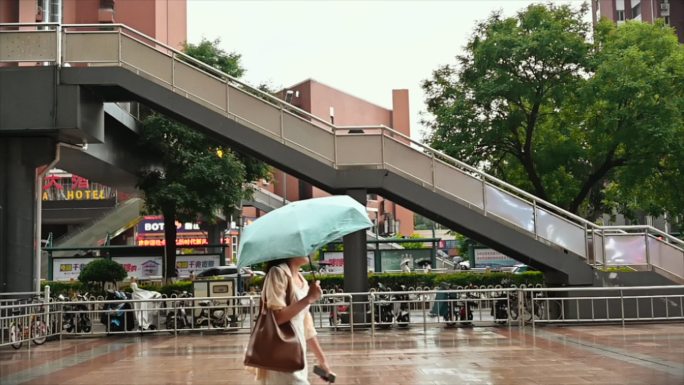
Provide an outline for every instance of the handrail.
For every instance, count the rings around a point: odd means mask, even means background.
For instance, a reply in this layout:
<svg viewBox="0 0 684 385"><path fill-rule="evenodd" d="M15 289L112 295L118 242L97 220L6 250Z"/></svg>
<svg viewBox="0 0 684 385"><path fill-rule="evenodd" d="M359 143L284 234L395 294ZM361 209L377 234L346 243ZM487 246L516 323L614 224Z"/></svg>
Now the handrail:
<svg viewBox="0 0 684 385"><path fill-rule="evenodd" d="M531 200L538 205L542 205L547 208L551 209L565 216L575 220L590 227L596 228L600 228L600 226L579 216L557 206L549 202L543 200L528 192L486 173L476 168L446 154L441 151L432 148L411 138L405 134L384 125L371 125L367 126L335 126L339 129L380 129L384 131L388 131L394 135L409 141L414 144L431 153L439 156L439 160L447 160L454 163L458 166L476 174L482 179L494 182L499 185L520 195Z"/></svg>
<svg viewBox="0 0 684 385"><path fill-rule="evenodd" d="M646 290L648 291L653 290L684 290L684 285L663 285L661 286L627 286L605 287L554 287L530 288L518 289L527 292L543 291L548 292L573 292L580 291L578 292L595 291L632 291L639 290L637 291Z"/></svg>
<svg viewBox="0 0 684 385"><path fill-rule="evenodd" d="M247 88L252 92L256 92L260 96L267 99L282 108L284 107L296 111L329 127L334 131L335 126L324 120L300 108L286 102L244 82L180 51L145 34L124 24L116 23L111 24L62 24L62 28L110 28L114 27L130 31L140 36L153 42L157 45L172 52L176 55L180 55L184 59L200 67L200 68L219 75L221 77L241 85ZM39 26L44 24L34 24ZM65 29L64 33L69 33Z"/></svg>
<svg viewBox="0 0 684 385"><path fill-rule="evenodd" d="M684 240L680 239L649 225L626 225L624 226L602 226L601 229L606 230L637 230L642 229L654 232L655 233L679 244L684 245Z"/></svg>

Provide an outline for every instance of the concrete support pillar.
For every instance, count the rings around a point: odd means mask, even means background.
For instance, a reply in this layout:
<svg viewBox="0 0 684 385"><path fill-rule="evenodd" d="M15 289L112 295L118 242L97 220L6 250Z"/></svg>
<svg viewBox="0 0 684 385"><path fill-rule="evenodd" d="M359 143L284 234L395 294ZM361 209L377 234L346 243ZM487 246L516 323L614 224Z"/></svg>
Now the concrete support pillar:
<svg viewBox="0 0 684 385"><path fill-rule="evenodd" d="M343 237L344 254L344 292L366 292L369 290L367 256L366 230L361 230ZM360 324L370 321L365 319L366 310L364 305L355 305L353 310L354 312L354 324ZM345 192L351 197L359 202L365 207L367 192L365 189L356 189ZM367 296L359 296L353 301L365 301Z"/></svg>
<svg viewBox="0 0 684 385"><path fill-rule="evenodd" d="M36 168L51 162L55 156L55 143L53 139L42 137L11 137L1 136L0 141L0 292L15 292L34 291L39 287L40 259L36 257L40 243L40 218L41 200Z"/></svg>

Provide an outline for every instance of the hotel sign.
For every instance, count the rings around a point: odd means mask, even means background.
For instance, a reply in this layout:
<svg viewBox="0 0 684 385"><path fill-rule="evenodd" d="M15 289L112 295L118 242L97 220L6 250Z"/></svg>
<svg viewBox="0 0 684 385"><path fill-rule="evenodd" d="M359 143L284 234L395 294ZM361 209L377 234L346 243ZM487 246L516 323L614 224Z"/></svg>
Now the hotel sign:
<svg viewBox="0 0 684 385"><path fill-rule="evenodd" d="M42 191L42 201L49 201L79 200L103 200L115 198L116 196L115 190L107 186L91 182L87 179L73 174L68 176L52 174L48 174L44 179Z"/></svg>

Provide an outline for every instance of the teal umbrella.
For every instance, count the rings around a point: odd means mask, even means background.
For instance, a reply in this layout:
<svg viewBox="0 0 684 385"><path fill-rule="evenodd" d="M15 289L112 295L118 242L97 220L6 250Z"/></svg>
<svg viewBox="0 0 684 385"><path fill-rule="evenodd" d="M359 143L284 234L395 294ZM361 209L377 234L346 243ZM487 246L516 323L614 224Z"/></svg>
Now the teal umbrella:
<svg viewBox="0 0 684 385"><path fill-rule="evenodd" d="M368 217L365 207L349 196L343 195L297 201L270 212L244 228L241 234L238 253L238 267L242 267L273 260L302 256L308 256L319 248L350 233L372 227L372 223Z"/></svg>

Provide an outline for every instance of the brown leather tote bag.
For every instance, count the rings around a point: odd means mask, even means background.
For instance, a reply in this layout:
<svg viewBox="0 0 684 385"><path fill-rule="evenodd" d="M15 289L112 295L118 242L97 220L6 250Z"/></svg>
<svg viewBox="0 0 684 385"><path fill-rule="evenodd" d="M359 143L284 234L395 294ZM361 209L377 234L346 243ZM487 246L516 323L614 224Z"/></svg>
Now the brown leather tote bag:
<svg viewBox="0 0 684 385"><path fill-rule="evenodd" d="M290 321L281 325L277 324L275 314L266 306L265 289L261 299L261 310L251 334L244 361L245 365L269 370L285 372L293 372L301 370L305 367L305 359L302 347ZM286 298L286 303L289 307L291 292L291 283L288 278Z"/></svg>

